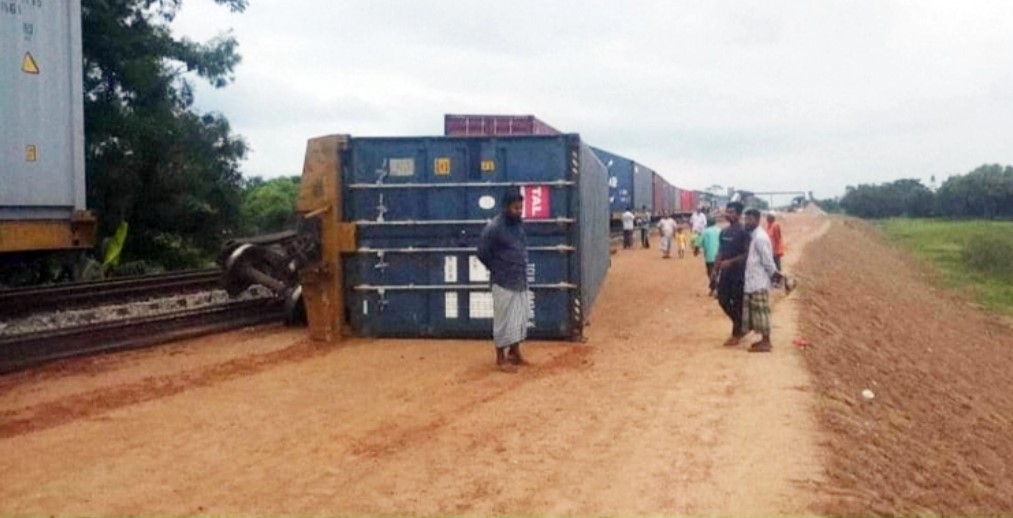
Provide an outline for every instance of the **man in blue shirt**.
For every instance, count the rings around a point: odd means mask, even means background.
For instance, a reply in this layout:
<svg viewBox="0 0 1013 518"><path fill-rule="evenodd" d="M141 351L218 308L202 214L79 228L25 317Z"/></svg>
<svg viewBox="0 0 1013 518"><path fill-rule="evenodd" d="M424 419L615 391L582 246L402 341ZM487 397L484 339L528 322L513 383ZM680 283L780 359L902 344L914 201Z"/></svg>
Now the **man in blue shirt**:
<svg viewBox="0 0 1013 518"><path fill-rule="evenodd" d="M512 371L514 366L526 364L520 352L520 345L526 337L529 309L527 275L527 264L528 258L525 234L522 221L523 209L523 197L518 191L510 190L501 198L502 212L490 221L483 230L478 248L478 258L490 272L493 301L493 331L497 366L503 371Z"/></svg>
<svg viewBox="0 0 1013 518"><path fill-rule="evenodd" d="M696 246L702 250L704 257L709 286L709 296L716 296L717 282L714 270L720 245L720 237L721 229L717 226L716 221L712 218L706 218L706 228L698 235Z"/></svg>
<svg viewBox="0 0 1013 518"><path fill-rule="evenodd" d="M725 214L729 224L720 234L720 244L714 270L719 277L717 289L719 304L731 321L732 329L730 338L725 342L725 346L736 346L744 334L742 330L745 266L750 243L750 235L743 227L740 220L744 208L742 203L732 202L727 204Z"/></svg>

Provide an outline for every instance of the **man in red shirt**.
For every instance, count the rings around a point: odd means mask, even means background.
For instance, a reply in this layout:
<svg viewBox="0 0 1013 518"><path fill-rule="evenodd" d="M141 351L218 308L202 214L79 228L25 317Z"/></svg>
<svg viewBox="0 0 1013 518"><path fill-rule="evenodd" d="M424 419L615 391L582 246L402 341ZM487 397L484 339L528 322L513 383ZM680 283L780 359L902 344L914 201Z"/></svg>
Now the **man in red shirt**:
<svg viewBox="0 0 1013 518"><path fill-rule="evenodd" d="M778 270L782 275L778 284L784 287L786 291L789 295L795 287L795 283L786 276L783 275L782 258L785 253L785 247L780 225L776 220L776 214L770 211L767 216L767 233L771 241L773 253L774 262Z"/></svg>
<svg viewBox="0 0 1013 518"><path fill-rule="evenodd" d="M774 260L779 271L782 271L781 260L785 252L783 239L780 226L776 219L776 214L773 212L769 212L767 216L767 233L770 238L772 244Z"/></svg>

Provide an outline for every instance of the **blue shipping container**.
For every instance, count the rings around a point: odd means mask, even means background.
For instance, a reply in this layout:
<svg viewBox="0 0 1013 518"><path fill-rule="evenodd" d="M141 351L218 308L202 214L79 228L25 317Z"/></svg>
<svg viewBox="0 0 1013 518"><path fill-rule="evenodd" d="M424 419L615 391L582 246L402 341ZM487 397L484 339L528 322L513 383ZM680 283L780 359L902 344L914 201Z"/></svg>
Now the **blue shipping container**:
<svg viewBox="0 0 1013 518"><path fill-rule="evenodd" d="M384 337L491 337L492 303L487 271L476 258L476 247L481 232L488 220L500 212L499 201L506 189L521 189L525 196L525 229L528 237L531 304L529 335L536 338L578 339L609 266L608 193L606 168L576 134L559 136L351 138L343 159L343 219L358 224L358 250L344 259L347 320L357 335Z"/></svg>
<svg viewBox="0 0 1013 518"><path fill-rule="evenodd" d="M623 211L631 207L638 212L646 206L648 212L654 213L653 178L654 171L632 160L598 148L591 148L608 170L609 194L610 209L613 219L618 219Z"/></svg>

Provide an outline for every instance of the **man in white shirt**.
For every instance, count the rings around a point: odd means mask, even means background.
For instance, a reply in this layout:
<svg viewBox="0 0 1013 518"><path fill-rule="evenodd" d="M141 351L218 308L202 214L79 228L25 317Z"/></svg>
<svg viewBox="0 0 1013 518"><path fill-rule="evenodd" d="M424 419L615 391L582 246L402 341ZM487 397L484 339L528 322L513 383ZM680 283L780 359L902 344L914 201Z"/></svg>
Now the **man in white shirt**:
<svg viewBox="0 0 1013 518"><path fill-rule="evenodd" d="M699 255L699 248L696 244L699 237L707 227L707 217L702 208L698 207L697 211L692 214L690 222L693 234L694 250L694 255Z"/></svg>
<svg viewBox="0 0 1013 518"><path fill-rule="evenodd" d="M623 244L623 248L626 249L632 248L633 240L633 234L636 217L630 208L629 208L622 214Z"/></svg>
<svg viewBox="0 0 1013 518"><path fill-rule="evenodd" d="M670 214L665 214L663 218L659 221L658 227L661 235L661 250L665 259L670 258L671 249L673 237L676 231L677 225L676 221L672 218Z"/></svg>
<svg viewBox="0 0 1013 518"><path fill-rule="evenodd" d="M745 270L742 330L743 335L751 331L759 333L763 338L751 346L748 352L770 352L773 347L770 340L771 328L771 313L769 294L773 280L777 280L780 275L774 261L772 244L770 238L760 225L761 213L755 209L750 209L745 212L744 227L751 237Z"/></svg>

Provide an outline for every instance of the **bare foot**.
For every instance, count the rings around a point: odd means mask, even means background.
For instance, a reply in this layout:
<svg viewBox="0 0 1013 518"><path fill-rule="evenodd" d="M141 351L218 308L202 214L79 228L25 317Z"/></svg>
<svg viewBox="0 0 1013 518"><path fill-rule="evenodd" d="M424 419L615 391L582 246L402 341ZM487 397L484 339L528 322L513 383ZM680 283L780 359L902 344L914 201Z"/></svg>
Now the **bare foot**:
<svg viewBox="0 0 1013 518"><path fill-rule="evenodd" d="M516 373L518 369L516 365L509 363L497 363L497 368L500 372L507 373Z"/></svg>
<svg viewBox="0 0 1013 518"><path fill-rule="evenodd" d="M772 348L772 344L768 341L762 340L753 344L748 350L748 352L771 352Z"/></svg>
<svg viewBox="0 0 1013 518"><path fill-rule="evenodd" d="M531 364L522 357L522 356L518 354L519 355L511 355L507 358L510 364L516 366L528 366Z"/></svg>
<svg viewBox="0 0 1013 518"><path fill-rule="evenodd" d="M726 340L723 345L729 347L740 345L739 344L742 338L741 336L733 336Z"/></svg>

